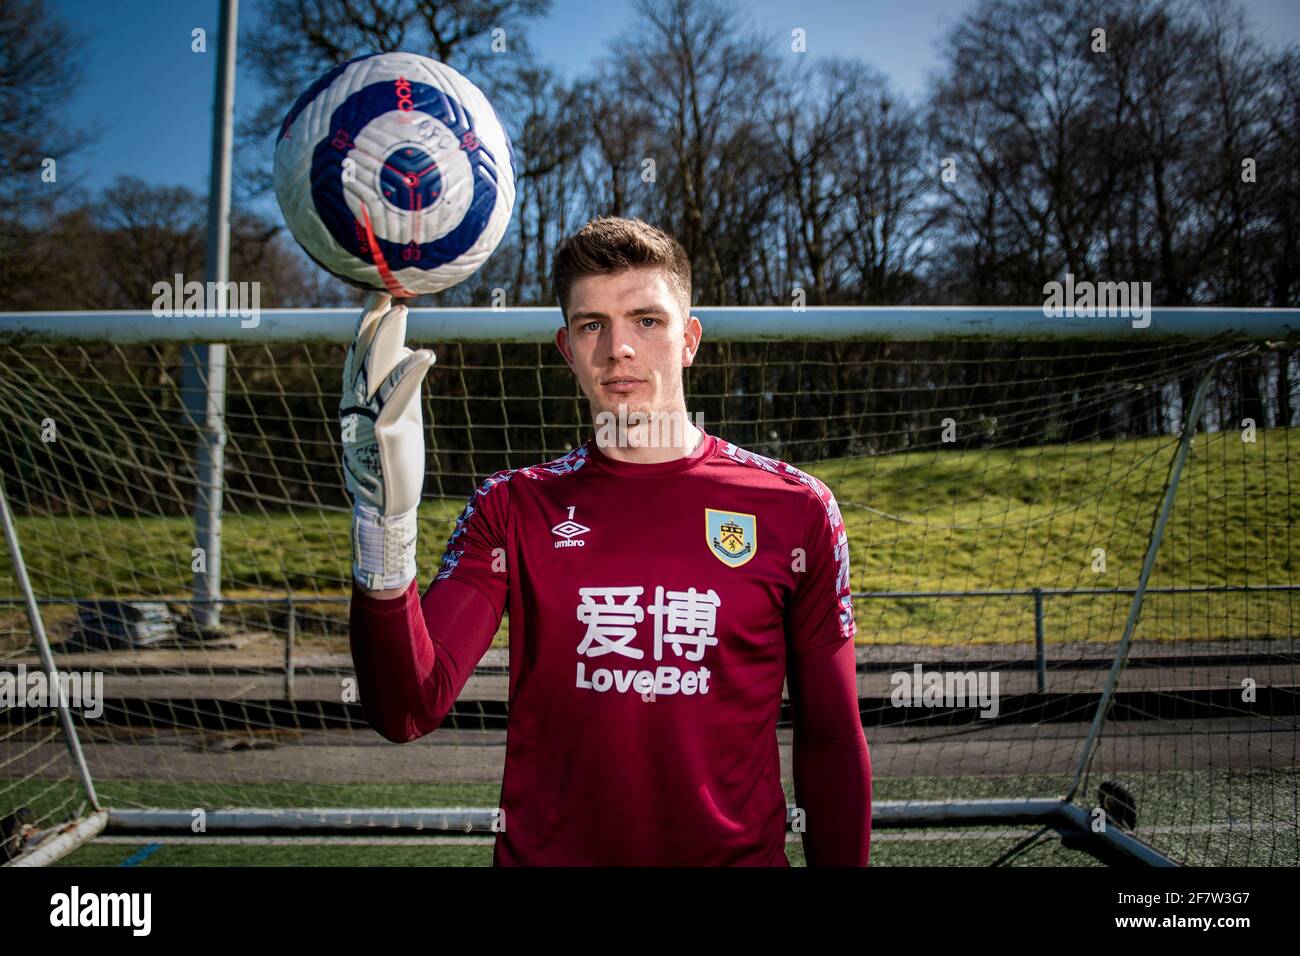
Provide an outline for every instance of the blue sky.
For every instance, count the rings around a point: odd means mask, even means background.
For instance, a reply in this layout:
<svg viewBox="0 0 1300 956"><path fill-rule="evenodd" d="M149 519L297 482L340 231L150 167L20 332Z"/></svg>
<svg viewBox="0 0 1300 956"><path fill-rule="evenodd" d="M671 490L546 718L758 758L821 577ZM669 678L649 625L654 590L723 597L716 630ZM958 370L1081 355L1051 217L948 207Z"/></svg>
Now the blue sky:
<svg viewBox="0 0 1300 956"><path fill-rule="evenodd" d="M218 3L212 0L51 0L52 7L75 26L87 41L86 81L67 105L74 124L78 115L97 122L104 129L99 141L61 166L60 178L70 175L91 192L97 192L119 175L133 175L158 185L184 185L203 193L207 188ZM974 0L742 0L754 25L785 37L794 25L807 30L809 57L834 54L862 58L884 72L906 93L920 93L927 73L938 65L935 42ZM554 0L549 16L532 23L527 34L540 59L569 76L583 74L633 20L631 0ZM1295 0L1248 0L1247 7L1264 36L1281 43L1300 39L1300 3ZM237 75L236 111L261 101L260 91L251 73L242 68ZM260 0L243 0L240 5L240 28L249 30L259 17ZM207 28L210 46L207 56L190 52L190 33L195 26Z"/></svg>

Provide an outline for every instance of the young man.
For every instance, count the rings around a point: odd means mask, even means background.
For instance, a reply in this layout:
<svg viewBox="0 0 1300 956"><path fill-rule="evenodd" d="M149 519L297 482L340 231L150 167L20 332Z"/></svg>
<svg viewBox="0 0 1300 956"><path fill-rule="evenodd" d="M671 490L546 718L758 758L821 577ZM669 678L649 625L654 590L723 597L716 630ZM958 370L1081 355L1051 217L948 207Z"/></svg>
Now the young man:
<svg viewBox="0 0 1300 956"><path fill-rule="evenodd" d="M552 277L565 321L555 340L590 403L595 435L553 462L494 473L469 498L424 597L417 594L413 528L425 462L418 388L434 356L404 348L405 308L378 298L363 316L346 366L342 414L346 471L355 506L351 645L365 711L374 728L393 742L411 741L438 728L488 647L504 611L509 608L509 720L495 865L789 865L784 849L787 820L776 731L783 681L788 678L794 717L795 817L810 865L867 865L870 839L871 769L858 707L847 540L836 500L823 482L788 465L747 452L687 421L682 378L701 341L701 323L690 314L691 268L677 240L637 219L593 219L560 248ZM619 421L631 428L616 442Z"/></svg>

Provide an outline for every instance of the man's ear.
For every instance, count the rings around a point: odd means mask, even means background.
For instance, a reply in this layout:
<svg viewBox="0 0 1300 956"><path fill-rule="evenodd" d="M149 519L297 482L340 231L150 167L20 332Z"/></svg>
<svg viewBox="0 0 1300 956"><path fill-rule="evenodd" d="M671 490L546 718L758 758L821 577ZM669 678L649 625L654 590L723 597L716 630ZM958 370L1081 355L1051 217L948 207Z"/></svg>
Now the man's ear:
<svg viewBox="0 0 1300 956"><path fill-rule="evenodd" d="M575 368L572 354L569 347L567 324L556 330L555 343L558 349L571 369Z"/></svg>
<svg viewBox="0 0 1300 956"><path fill-rule="evenodd" d="M688 315L685 323L682 362L683 367L691 366L698 351L702 337L702 325L696 316Z"/></svg>

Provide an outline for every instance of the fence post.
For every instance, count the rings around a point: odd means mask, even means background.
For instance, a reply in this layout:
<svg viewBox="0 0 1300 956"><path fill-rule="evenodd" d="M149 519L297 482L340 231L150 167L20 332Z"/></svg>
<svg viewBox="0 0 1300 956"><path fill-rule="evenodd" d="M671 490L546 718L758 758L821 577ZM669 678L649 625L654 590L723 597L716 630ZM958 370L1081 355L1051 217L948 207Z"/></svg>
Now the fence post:
<svg viewBox="0 0 1300 956"><path fill-rule="evenodd" d="M284 653L284 693L286 701L292 701L294 697L294 670L293 653L296 634L296 612L292 594L287 599L287 620Z"/></svg>
<svg viewBox="0 0 1300 956"><path fill-rule="evenodd" d="M1037 688L1040 694L1046 694L1046 671L1044 625L1044 602L1042 589L1036 586L1033 591L1035 610L1035 634L1036 656Z"/></svg>

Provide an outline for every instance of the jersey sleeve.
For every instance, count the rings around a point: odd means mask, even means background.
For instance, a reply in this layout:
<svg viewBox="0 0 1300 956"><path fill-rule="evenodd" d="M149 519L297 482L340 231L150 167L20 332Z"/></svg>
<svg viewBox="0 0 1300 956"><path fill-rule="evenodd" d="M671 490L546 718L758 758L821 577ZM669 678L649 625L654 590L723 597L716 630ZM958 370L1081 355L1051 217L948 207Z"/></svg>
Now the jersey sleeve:
<svg viewBox="0 0 1300 956"><path fill-rule="evenodd" d="M448 581L431 587L421 599L414 579L401 597L383 600L369 596L354 582L350 616L350 644L363 710L371 726L388 740L401 744L418 738L438 728L452 708L491 643L501 618L480 591Z"/></svg>
<svg viewBox="0 0 1300 956"><path fill-rule="evenodd" d="M803 843L808 866L868 866L872 818L872 770L869 750L861 720L857 690L856 653L851 641L828 644L807 653L790 655L788 677L793 716L793 772L796 802L806 815Z"/></svg>
<svg viewBox="0 0 1300 956"><path fill-rule="evenodd" d="M490 476L472 494L458 518L446 545L434 583L452 580L471 586L487 597L499 618L506 606L508 587L507 561L509 508L508 503L510 471L503 471Z"/></svg>
<svg viewBox="0 0 1300 956"><path fill-rule="evenodd" d="M853 639L856 633L850 587L848 539L841 513L833 494L823 481L814 478L809 486L813 493L806 498L803 534L804 570L800 573L785 612L787 641L793 652L802 653L830 643Z"/></svg>
<svg viewBox="0 0 1300 956"><path fill-rule="evenodd" d="M414 580L400 599L374 599L355 586L351 610L351 644L363 707L371 725L390 741L407 742L430 732L440 726L491 643L507 603L508 483L511 471L493 474L474 491L460 514L446 546L438 573L421 599Z"/></svg>

